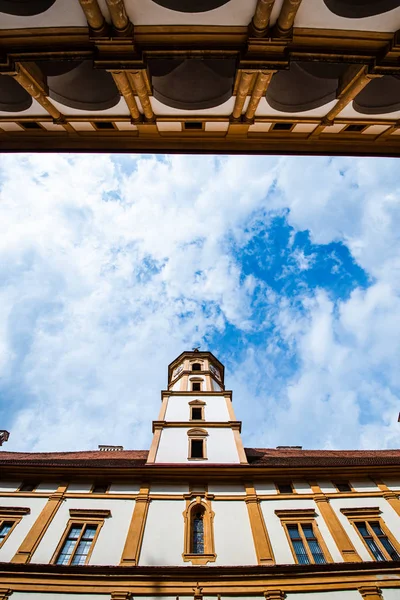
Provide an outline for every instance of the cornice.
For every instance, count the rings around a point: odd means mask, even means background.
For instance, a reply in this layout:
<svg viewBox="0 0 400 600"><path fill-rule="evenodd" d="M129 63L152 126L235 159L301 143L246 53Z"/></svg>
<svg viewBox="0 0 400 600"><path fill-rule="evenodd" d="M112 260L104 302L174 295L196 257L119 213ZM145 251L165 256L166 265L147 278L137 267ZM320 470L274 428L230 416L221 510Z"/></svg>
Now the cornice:
<svg viewBox="0 0 400 600"><path fill-rule="evenodd" d="M235 429L241 431L242 421L205 421L201 420L183 421L161 421L153 420L153 426L152 430L154 434L156 429L173 428L187 428L189 429L194 427L209 428L225 428Z"/></svg>

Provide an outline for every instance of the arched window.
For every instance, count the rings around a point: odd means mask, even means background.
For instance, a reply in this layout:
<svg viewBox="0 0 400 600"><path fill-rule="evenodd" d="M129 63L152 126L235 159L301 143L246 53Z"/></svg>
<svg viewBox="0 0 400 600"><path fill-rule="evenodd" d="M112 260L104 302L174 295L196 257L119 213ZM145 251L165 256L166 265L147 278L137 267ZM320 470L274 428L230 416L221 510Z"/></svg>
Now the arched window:
<svg viewBox="0 0 400 600"><path fill-rule="evenodd" d="M201 368L201 364L199 363L193 363L192 366L192 371L199 371L203 370Z"/></svg>
<svg viewBox="0 0 400 600"><path fill-rule="evenodd" d="M216 560L216 556L214 546L213 523L214 514L211 508L210 500L199 496L193 501L187 500L187 507L183 514L185 523L185 533L183 558L185 562L189 561L194 565L203 565Z"/></svg>
<svg viewBox="0 0 400 600"><path fill-rule="evenodd" d="M204 508L201 506L193 511L191 527L191 552L194 554L204 554Z"/></svg>

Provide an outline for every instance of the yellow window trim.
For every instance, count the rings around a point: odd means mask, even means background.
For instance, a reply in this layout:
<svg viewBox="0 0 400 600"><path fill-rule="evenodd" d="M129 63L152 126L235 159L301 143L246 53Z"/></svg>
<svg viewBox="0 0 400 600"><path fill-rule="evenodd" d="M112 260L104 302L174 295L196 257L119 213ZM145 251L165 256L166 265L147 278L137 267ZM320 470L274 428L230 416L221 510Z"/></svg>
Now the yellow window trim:
<svg viewBox="0 0 400 600"><path fill-rule="evenodd" d="M304 547L310 562L310 564L316 564L302 529L301 525L311 525L314 535L318 542L323 553L325 559L327 563L332 563L333 561L332 557L327 547L321 534L315 517L317 516L314 509L283 509L281 510L275 510L275 514L280 518L283 527L293 556L296 564L299 564L288 530L288 525L297 525L300 537L301 537Z"/></svg>
<svg viewBox="0 0 400 600"><path fill-rule="evenodd" d="M0 527L5 523L13 523L10 529L2 541L0 541L0 548L2 547L16 527L20 522L25 515L30 514L30 508L26 507L0 507Z"/></svg>
<svg viewBox="0 0 400 600"><path fill-rule="evenodd" d="M381 515L381 511L379 507L367 507L363 508L345 508L340 510L348 519L359 537L362 541L364 546L374 561L377 560L370 549L357 527L357 523L364 522L372 538L385 558L390 561L393 560L388 553L380 541L379 537L375 534L369 524L369 521L377 522L383 533L386 536L396 552L400 555L400 545L387 527L385 522L380 515Z"/></svg>
<svg viewBox="0 0 400 600"><path fill-rule="evenodd" d="M197 495L195 500L191 502L188 498L186 508L183 513L184 521L184 549L182 556L184 562L190 562L194 565L205 565L209 562L215 562L217 556L215 552L213 524L215 514L211 508L210 498L206 500ZM192 551L192 521L194 511L200 507L203 509L204 513L203 521L204 525L204 554L194 554Z"/></svg>
<svg viewBox="0 0 400 600"><path fill-rule="evenodd" d="M104 518L87 518L71 518L68 522L63 534L50 562L52 564L56 564L57 559L72 527L78 525L96 525L97 527L96 532L85 560L85 566L89 561L91 556L101 529L104 523ZM74 552L72 553L68 563L69 566L73 559L75 552L78 547L85 528L83 526L81 532L75 545Z"/></svg>

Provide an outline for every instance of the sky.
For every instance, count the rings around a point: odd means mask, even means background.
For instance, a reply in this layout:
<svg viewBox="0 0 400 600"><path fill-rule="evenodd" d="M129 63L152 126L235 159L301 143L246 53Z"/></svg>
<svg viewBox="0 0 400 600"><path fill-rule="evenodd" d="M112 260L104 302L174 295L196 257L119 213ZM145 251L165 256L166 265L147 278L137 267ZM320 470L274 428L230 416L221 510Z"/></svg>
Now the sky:
<svg viewBox="0 0 400 600"><path fill-rule="evenodd" d="M22 154L0 154L0 428L11 432L3 451L60 451L97 449L98 444L117 444L129 449L147 449L152 441L151 421L158 418L161 390L167 387L167 365L183 351L196 346L214 353L225 366L225 388L233 390L233 404L246 448L297 445L312 449L372 449L400 447L400 249L400 171L397 159L332 157Z"/></svg>

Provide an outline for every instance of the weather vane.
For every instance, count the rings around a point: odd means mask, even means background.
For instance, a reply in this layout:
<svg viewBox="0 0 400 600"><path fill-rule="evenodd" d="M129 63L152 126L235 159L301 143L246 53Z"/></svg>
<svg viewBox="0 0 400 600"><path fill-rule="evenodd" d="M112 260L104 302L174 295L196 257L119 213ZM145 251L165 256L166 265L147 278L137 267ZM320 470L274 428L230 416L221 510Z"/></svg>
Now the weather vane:
<svg viewBox="0 0 400 600"><path fill-rule="evenodd" d="M191 349L195 352L198 352L200 347L201 346L196 346Z"/></svg>

